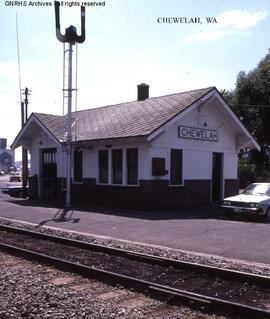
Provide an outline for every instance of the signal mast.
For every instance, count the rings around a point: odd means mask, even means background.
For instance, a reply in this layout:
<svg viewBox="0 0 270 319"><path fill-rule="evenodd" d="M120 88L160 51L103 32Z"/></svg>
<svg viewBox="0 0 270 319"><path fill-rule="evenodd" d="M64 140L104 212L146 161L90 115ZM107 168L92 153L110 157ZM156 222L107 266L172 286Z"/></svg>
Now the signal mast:
<svg viewBox="0 0 270 319"><path fill-rule="evenodd" d="M68 52L68 89L62 88L68 92L67 99L68 97L67 122L67 163L66 186L66 208L69 209L71 205L71 168L72 146L72 128L71 130L72 122L71 116L72 110L72 90L73 92L72 83L72 52L73 54L72 46L78 43L83 43L85 40L85 7L81 5L81 36L77 35L76 27L72 25L65 29L65 34L63 35L60 30L60 17L59 13L60 9L60 2L55 0L55 10L56 32L56 36L59 41L63 43L68 43L68 48L67 52L64 45L64 60L65 58L65 53ZM65 72L65 67L63 71ZM65 80L65 73L64 77Z"/></svg>

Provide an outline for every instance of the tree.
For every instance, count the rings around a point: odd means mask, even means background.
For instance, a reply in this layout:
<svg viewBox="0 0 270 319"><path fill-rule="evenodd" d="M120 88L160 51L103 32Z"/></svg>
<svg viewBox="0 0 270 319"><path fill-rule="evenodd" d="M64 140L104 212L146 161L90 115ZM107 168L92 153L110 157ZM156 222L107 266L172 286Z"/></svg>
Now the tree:
<svg viewBox="0 0 270 319"><path fill-rule="evenodd" d="M249 160L250 164L255 164L256 168L255 171L258 176L263 170L269 170L269 156L268 158L270 143L270 53L268 53L259 63L257 67L247 73L240 71L237 77L235 90L231 91L223 91L223 96L228 103L257 141L261 147L261 152L253 150L250 153Z"/></svg>

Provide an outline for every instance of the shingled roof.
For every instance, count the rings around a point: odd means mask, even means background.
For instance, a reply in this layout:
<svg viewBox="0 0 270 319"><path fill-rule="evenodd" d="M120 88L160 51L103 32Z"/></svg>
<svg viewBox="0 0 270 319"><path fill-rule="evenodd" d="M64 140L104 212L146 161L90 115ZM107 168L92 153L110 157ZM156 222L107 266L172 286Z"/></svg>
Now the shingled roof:
<svg viewBox="0 0 270 319"><path fill-rule="evenodd" d="M47 129L57 140L61 141L61 142L65 140L66 130L66 125L67 127L66 120L66 116L61 116L48 114L38 113L33 113L33 114ZM73 122L74 124L74 120L73 118Z"/></svg>
<svg viewBox="0 0 270 319"><path fill-rule="evenodd" d="M91 141L105 139L109 139L131 137L147 136L152 133L174 117L186 109L211 91L216 89L213 87L168 95L159 97L149 98L143 101L136 101L103 107L79 111L72 113L73 123L73 135L76 129L76 141ZM53 115L37 113L33 113L36 118L49 130L52 135L62 142L66 140L65 117Z"/></svg>

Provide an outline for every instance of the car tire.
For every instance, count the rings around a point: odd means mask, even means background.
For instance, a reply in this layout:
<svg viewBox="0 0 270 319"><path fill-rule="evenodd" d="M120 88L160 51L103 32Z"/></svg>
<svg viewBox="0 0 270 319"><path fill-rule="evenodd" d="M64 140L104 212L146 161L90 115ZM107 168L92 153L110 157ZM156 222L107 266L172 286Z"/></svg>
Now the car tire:
<svg viewBox="0 0 270 319"><path fill-rule="evenodd" d="M233 209L229 208L225 208L224 211L225 215L228 217L232 216L233 214Z"/></svg>
<svg viewBox="0 0 270 319"><path fill-rule="evenodd" d="M270 207L268 207L265 214L265 219L269 224L270 222Z"/></svg>

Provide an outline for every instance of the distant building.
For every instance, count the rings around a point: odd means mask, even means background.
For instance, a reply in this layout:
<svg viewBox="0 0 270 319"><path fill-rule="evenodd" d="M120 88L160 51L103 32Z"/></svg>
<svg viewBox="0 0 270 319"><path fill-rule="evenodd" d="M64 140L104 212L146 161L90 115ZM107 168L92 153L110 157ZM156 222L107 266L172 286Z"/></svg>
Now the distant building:
<svg viewBox="0 0 270 319"><path fill-rule="evenodd" d="M0 138L0 170L6 172L7 172L10 167L14 166L14 162L15 152L14 150L7 149L7 139L5 138Z"/></svg>

